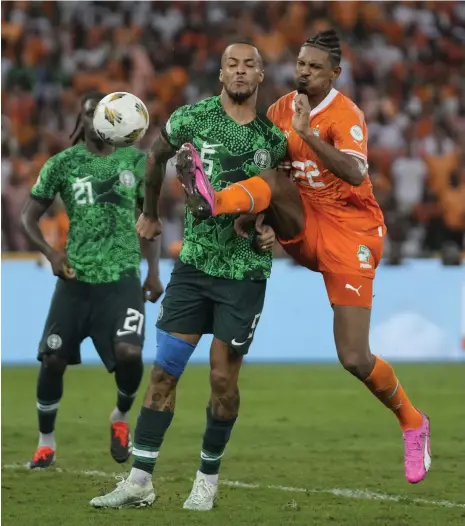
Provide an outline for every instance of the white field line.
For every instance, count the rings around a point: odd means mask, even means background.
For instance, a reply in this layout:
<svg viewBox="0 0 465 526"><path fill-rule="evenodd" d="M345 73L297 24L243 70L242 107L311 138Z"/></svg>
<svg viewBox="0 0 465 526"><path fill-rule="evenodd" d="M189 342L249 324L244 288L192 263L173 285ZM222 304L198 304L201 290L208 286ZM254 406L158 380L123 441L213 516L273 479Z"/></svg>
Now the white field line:
<svg viewBox="0 0 465 526"><path fill-rule="evenodd" d="M391 495L367 490L334 488L332 489L309 489L298 487L293 487L278 485L271 485L248 483L238 481L222 480L220 484L227 486L249 489L265 489L291 493L322 494L330 494L335 496L355 499L400 502L404 501L427 505L437 506L451 508L465 508L465 503L460 503L444 500L430 500L421 498L411 497L407 495ZM106 472L95 470L72 470L57 468L52 468L53 472L80 476L110 478L127 475L122 472ZM7 470L27 470L29 465L16 463L3 465L2 469ZM170 480L159 477L156 480Z"/></svg>

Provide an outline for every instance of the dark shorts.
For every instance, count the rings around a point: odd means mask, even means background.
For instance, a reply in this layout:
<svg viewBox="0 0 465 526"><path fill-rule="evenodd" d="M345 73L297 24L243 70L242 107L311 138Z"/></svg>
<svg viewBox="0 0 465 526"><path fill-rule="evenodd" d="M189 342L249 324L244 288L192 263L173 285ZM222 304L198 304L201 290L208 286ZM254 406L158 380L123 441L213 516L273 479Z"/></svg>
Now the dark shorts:
<svg viewBox="0 0 465 526"><path fill-rule="evenodd" d="M85 338L90 337L102 361L109 372L113 372L115 365L114 350L115 344L120 342L142 347L145 333L145 309L140 280L135 276L127 276L118 281L105 284L91 284L80 281L58 279L39 348L38 361L45 354L55 354L65 359L69 365L81 364L80 345Z"/></svg>
<svg viewBox="0 0 465 526"><path fill-rule="evenodd" d="M227 343L239 354L247 354L250 345L263 308L266 289L266 280L255 281L247 280L242 281L213 277L191 266L178 261L175 265L161 306L157 324L158 328L169 333L192 334L212 334L218 339Z"/></svg>

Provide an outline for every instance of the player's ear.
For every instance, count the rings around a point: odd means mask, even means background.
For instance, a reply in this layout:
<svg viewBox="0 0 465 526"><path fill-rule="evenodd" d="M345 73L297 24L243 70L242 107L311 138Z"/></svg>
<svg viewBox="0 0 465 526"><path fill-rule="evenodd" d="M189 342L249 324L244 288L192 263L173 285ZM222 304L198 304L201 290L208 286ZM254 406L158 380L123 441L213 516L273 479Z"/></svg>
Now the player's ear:
<svg viewBox="0 0 465 526"><path fill-rule="evenodd" d="M259 83L261 84L263 82L264 78L264 70L261 70L260 72Z"/></svg>
<svg viewBox="0 0 465 526"><path fill-rule="evenodd" d="M224 70L220 69L219 74L219 80L222 84L223 82L223 71Z"/></svg>
<svg viewBox="0 0 465 526"><path fill-rule="evenodd" d="M339 65L338 67L334 68L332 72L332 82L336 81L339 77L341 73L342 69Z"/></svg>

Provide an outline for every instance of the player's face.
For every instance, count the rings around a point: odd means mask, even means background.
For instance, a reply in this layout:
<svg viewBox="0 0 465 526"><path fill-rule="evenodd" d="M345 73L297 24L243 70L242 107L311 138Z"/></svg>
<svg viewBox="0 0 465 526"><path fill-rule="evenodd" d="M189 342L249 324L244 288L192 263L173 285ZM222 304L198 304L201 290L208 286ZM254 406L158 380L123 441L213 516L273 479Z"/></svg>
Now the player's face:
<svg viewBox="0 0 465 526"><path fill-rule="evenodd" d="M327 91L331 88L333 82L339 77L341 70L339 66L335 67L331 62L328 52L309 46L305 46L301 48L297 61L295 75L295 81L297 89L311 96L318 95Z"/></svg>
<svg viewBox="0 0 465 526"><path fill-rule="evenodd" d="M95 131L93 125L93 118L94 114L98 101L90 99L85 102L83 107L81 111L81 117L83 124L85 134L90 140L95 141L101 141L101 140Z"/></svg>
<svg viewBox="0 0 465 526"><path fill-rule="evenodd" d="M219 79L230 98L236 103L241 104L252 96L256 91L259 84L263 81L264 75L262 67L262 61L257 49L252 46L244 44L235 44L228 47L223 55Z"/></svg>

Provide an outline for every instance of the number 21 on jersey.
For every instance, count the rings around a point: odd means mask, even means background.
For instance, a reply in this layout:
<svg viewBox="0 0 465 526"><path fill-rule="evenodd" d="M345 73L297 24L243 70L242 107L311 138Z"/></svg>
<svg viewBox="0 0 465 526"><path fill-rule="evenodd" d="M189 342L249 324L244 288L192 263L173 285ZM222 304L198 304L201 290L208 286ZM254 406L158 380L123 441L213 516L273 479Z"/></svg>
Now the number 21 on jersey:
<svg viewBox="0 0 465 526"><path fill-rule="evenodd" d="M76 182L71 185L74 193L74 197L76 204L80 205L93 204L94 202L94 198L93 194L92 185L90 181L86 181L85 178L81 180L78 178Z"/></svg>
<svg viewBox="0 0 465 526"><path fill-rule="evenodd" d="M314 180L319 177L321 173L317 165L314 161L310 160L306 160L305 162L301 161L296 161L292 162L292 167L293 169L292 174L295 179L300 180L306 180L311 187L316 188L320 188L326 185L321 181Z"/></svg>

